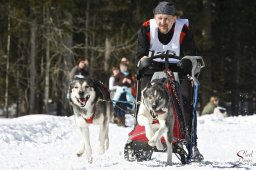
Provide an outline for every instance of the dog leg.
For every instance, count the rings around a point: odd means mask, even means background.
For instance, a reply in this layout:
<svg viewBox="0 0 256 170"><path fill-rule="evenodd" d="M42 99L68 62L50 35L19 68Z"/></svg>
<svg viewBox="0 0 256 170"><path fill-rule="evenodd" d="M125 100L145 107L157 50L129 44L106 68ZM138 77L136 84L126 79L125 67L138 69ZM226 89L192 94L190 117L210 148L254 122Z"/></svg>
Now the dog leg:
<svg viewBox="0 0 256 170"><path fill-rule="evenodd" d="M172 141L172 139L168 139L168 136L166 132L164 136L167 146L167 159L166 166L172 166L172 154L173 152L172 143L169 142L169 140Z"/></svg>
<svg viewBox="0 0 256 170"><path fill-rule="evenodd" d="M82 133L84 133L82 128L84 128L86 126L85 123L84 119L81 117L79 117L75 116L75 120L76 124L78 127L82 136L82 142L80 146L78 152L77 150L77 155L78 157L82 156L85 150L84 134ZM74 113L76 113L75 110Z"/></svg>
<svg viewBox="0 0 256 170"><path fill-rule="evenodd" d="M80 146L79 151L78 149L77 155L78 157L82 156L85 150L84 142L84 140Z"/></svg>
<svg viewBox="0 0 256 170"><path fill-rule="evenodd" d="M92 158L92 150L90 144L89 129L88 127L81 127L81 129L80 127L83 138L85 147L84 147L85 149L88 163L92 163L93 159Z"/></svg>
<svg viewBox="0 0 256 170"><path fill-rule="evenodd" d="M159 120L160 127L159 128L155 133L153 137L151 138L150 143L151 143L155 145L156 145L156 143L160 140L164 133L167 133L168 130L166 126L165 121L161 120ZM159 145L158 144L159 149L163 148L163 145L162 147Z"/></svg>
<svg viewBox="0 0 256 170"><path fill-rule="evenodd" d="M161 141L161 138L156 141L156 146L157 150L164 150L164 147Z"/></svg>
<svg viewBox="0 0 256 170"><path fill-rule="evenodd" d="M113 119L113 112L112 105L109 103L106 104L107 110L107 114L105 122L106 120L106 125L105 140L105 150L108 150L109 146L109 138L108 133L109 135L109 124Z"/></svg>
<svg viewBox="0 0 256 170"><path fill-rule="evenodd" d="M149 140L148 143L150 146L154 146L157 144L154 142L152 142L152 139L154 135L154 132L150 125L151 124L147 124L143 125L145 126L145 131L147 139Z"/></svg>
<svg viewBox="0 0 256 170"><path fill-rule="evenodd" d="M107 130L106 123L104 120L103 124L100 124L100 128L99 139L100 145L98 150L98 154L104 154L105 152L105 148L106 134Z"/></svg>
<svg viewBox="0 0 256 170"><path fill-rule="evenodd" d="M174 119L173 117L170 117L170 122L167 123L169 127L169 131L167 131L164 135L165 140L167 145L167 161L166 165L168 166L168 165L172 166L172 160L173 146L172 148L173 135Z"/></svg>
<svg viewBox="0 0 256 170"><path fill-rule="evenodd" d="M105 141L105 150L108 150L109 146L109 135L108 137L109 130L109 126L108 124L106 128Z"/></svg>
<svg viewBox="0 0 256 170"><path fill-rule="evenodd" d="M149 141L151 141L152 137L154 136L154 132L147 117L142 114L138 114L138 119L137 117L138 123L139 125L144 126L145 126L145 130L146 136Z"/></svg>

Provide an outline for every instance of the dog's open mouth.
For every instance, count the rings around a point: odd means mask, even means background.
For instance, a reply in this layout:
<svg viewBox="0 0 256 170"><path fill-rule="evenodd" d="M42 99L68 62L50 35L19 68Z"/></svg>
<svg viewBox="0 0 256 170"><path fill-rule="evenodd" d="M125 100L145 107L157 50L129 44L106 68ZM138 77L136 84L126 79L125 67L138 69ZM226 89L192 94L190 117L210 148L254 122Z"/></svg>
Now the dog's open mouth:
<svg viewBox="0 0 256 170"><path fill-rule="evenodd" d="M160 109L158 110L154 110L155 115L160 115L165 113L164 110Z"/></svg>
<svg viewBox="0 0 256 170"><path fill-rule="evenodd" d="M77 98L78 103L82 105L80 106L85 106L87 101L88 101L88 100L90 96L89 95L84 98L83 97Z"/></svg>

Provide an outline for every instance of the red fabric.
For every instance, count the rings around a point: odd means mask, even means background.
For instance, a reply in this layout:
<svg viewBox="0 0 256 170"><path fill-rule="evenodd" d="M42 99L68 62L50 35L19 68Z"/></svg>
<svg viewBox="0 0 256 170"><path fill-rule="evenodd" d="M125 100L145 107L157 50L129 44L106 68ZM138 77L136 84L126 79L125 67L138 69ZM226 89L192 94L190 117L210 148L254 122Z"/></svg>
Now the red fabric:
<svg viewBox="0 0 256 170"><path fill-rule="evenodd" d="M185 33L182 29L180 36L180 44L182 44L183 40L186 35L186 31ZM182 28L188 30L189 29L187 25L184 25L184 28Z"/></svg>
<svg viewBox="0 0 256 170"><path fill-rule="evenodd" d="M181 132L179 123L176 111L174 108L174 119L175 117L173 132L173 137L178 139L182 139L183 138Z"/></svg>
<svg viewBox="0 0 256 170"><path fill-rule="evenodd" d="M173 109L174 113L173 111L175 121L174 121L173 136L178 139L182 139L183 138L181 132L179 123L177 113L175 107L176 106L172 106L175 108ZM171 88L169 83L166 83L166 87L168 91L168 93L170 92Z"/></svg>
<svg viewBox="0 0 256 170"><path fill-rule="evenodd" d="M93 116L87 119L85 119L86 123L91 124L93 123Z"/></svg>
<svg viewBox="0 0 256 170"><path fill-rule="evenodd" d="M149 41L150 43L150 32L147 32L148 43Z"/></svg>
<svg viewBox="0 0 256 170"><path fill-rule="evenodd" d="M144 142L147 142L148 140L145 134L145 129L145 127L144 126L136 125L136 127L129 133L129 137L130 136L136 135L135 136L130 139L132 140ZM142 133L142 134L140 134L139 133ZM139 134L138 136L137 134L138 134ZM142 132L144 132L144 133L143 133Z"/></svg>
<svg viewBox="0 0 256 170"><path fill-rule="evenodd" d="M184 38L186 34L187 33L181 32L180 37L180 44L182 44Z"/></svg>
<svg viewBox="0 0 256 170"><path fill-rule="evenodd" d="M148 20L144 22L143 25L145 27L149 26L150 24L150 20Z"/></svg>
<svg viewBox="0 0 256 170"><path fill-rule="evenodd" d="M136 125L136 126L129 134L130 137L131 135L131 140L133 140L143 142L148 142L148 140L145 133L145 128L144 126ZM178 139L182 139L184 137L182 137L179 124L176 112L174 112L174 116L175 120L174 122L173 137ZM164 138L161 138L162 142L164 142Z"/></svg>
<svg viewBox="0 0 256 170"><path fill-rule="evenodd" d="M150 25L150 20L148 20L143 23L143 27L149 27ZM148 42L150 42L150 31L147 31L146 35L147 35Z"/></svg>

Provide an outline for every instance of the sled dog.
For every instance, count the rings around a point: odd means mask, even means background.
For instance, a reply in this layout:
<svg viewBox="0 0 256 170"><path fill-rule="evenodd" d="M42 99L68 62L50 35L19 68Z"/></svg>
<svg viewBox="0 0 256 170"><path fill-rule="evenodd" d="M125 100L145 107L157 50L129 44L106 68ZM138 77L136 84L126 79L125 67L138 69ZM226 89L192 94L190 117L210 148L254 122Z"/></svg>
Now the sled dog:
<svg viewBox="0 0 256 170"><path fill-rule="evenodd" d="M173 131L174 121L173 110L171 104L169 100L168 92L164 85L163 80L158 79L151 82L142 90L141 95L141 103L139 108L137 120L139 125L145 126L145 131L147 139L149 140L148 143L151 146L155 146L159 150L163 150L164 148L161 142L161 137L164 137L167 147L167 165L172 165L172 145ZM158 120L159 123L152 124L154 120Z"/></svg>
<svg viewBox="0 0 256 170"><path fill-rule="evenodd" d="M98 150L99 154L103 154L107 150L109 146L109 139L108 135L109 129L109 122L113 120L113 109L112 105L110 101L109 94L107 90L105 90L104 85L99 82L93 80L89 78L80 77L74 79L70 84L69 91L69 95L70 103L73 109L75 120L76 126L80 129L82 136L82 143L76 155L79 157L85 152L86 152L87 159L89 163L92 163L93 158L92 157L92 150L90 142L89 125L92 124L97 124L100 126L99 135L99 141L100 145Z"/></svg>

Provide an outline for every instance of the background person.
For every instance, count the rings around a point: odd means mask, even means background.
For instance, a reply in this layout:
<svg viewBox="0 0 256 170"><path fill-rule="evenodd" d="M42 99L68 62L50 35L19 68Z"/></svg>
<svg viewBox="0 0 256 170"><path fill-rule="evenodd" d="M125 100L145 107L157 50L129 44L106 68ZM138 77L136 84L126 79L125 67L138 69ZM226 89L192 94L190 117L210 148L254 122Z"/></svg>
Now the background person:
<svg viewBox="0 0 256 170"><path fill-rule="evenodd" d="M117 84L116 86L116 82L115 79L117 78L115 78L120 72L119 68L117 67L112 67L112 74L109 79L109 88L111 99L113 98L114 94L115 93L118 86Z"/></svg>
<svg viewBox="0 0 256 170"><path fill-rule="evenodd" d="M133 111L135 107L134 101L135 103L135 98L133 97L131 89L133 84L132 75L128 69L128 65L126 61L122 61L119 66L120 66L120 71L115 77L115 83L116 90L112 99L113 104L115 112L115 121L118 125L123 126L125 126L125 115L129 109Z"/></svg>
<svg viewBox="0 0 256 170"><path fill-rule="evenodd" d="M79 58L76 63L76 66L73 67L70 73L70 80L71 80L77 75L81 75L85 77L89 76L89 60L85 58Z"/></svg>
<svg viewBox="0 0 256 170"><path fill-rule="evenodd" d="M215 96L211 96L210 99L210 101L206 104L204 108L203 107L202 115L205 115L214 113L214 109L218 107L219 101L217 97Z"/></svg>
<svg viewBox="0 0 256 170"><path fill-rule="evenodd" d="M118 101L123 93L125 92L126 94L126 101L132 103L136 102L135 101L135 98L133 97L131 89L133 85L133 82L132 75L128 69L128 65L126 61L125 63L124 61L120 63L120 73L116 75L115 79L116 81L116 83L114 84L118 85L116 89L116 90L115 94L113 98L114 104L115 106L116 101ZM132 111L135 107L134 104L130 104L132 105Z"/></svg>

